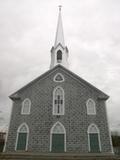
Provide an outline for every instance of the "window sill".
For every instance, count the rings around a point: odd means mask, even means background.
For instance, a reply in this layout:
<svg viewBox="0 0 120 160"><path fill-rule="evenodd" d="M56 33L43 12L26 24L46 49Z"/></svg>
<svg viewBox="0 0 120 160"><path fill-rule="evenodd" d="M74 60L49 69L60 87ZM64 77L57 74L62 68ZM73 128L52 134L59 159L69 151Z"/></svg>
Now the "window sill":
<svg viewBox="0 0 120 160"><path fill-rule="evenodd" d="M30 113L21 113L21 115L30 115Z"/></svg>

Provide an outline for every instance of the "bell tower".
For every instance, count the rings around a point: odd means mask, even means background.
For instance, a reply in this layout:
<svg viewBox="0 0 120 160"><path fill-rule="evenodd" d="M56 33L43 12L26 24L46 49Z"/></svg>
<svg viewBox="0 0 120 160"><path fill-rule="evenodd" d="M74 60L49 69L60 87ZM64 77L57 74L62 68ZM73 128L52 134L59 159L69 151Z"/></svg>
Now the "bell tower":
<svg viewBox="0 0 120 160"><path fill-rule="evenodd" d="M68 58L68 50L66 46L65 45L64 38L63 27L62 22L61 11L61 7L63 6L59 6L59 11L58 20L56 34L55 41L54 45L51 50L51 60L50 69L51 69L57 65L59 64L64 66L64 67L68 68L68 60L67 62Z"/></svg>

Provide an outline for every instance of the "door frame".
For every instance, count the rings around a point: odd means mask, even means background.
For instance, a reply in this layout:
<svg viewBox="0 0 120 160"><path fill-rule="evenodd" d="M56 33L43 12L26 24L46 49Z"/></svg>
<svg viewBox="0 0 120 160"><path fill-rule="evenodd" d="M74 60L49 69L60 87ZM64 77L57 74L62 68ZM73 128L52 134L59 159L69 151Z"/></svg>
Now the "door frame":
<svg viewBox="0 0 120 160"><path fill-rule="evenodd" d="M54 133L52 132L54 127L59 123L64 128L64 133L61 133L61 134L64 134L64 152L66 152L66 131L64 127L63 124L58 121L58 122L57 122L52 127L50 131L50 152L52 152L52 134ZM57 133L55 133L56 135ZM60 133L59 134L60 134Z"/></svg>
<svg viewBox="0 0 120 160"><path fill-rule="evenodd" d="M100 132L98 128L95 124L91 124L88 128L93 125L97 128L97 132L94 132L98 134L98 139L99 147L100 153L101 151L101 143L100 136ZM87 132L88 136L88 151L91 152L90 143L90 138L89 134L93 134L89 132Z"/></svg>
<svg viewBox="0 0 120 160"><path fill-rule="evenodd" d="M23 133L18 131L20 130L19 129L23 126L21 125L25 125L27 129L27 132L22 132L24 133L27 133L26 142L25 150L21 150L24 151L27 151L28 150L28 146L29 134L29 129L26 123L22 123L18 128L17 133L15 145L15 151L21 151L19 150L17 150L18 139L19 137L19 133Z"/></svg>

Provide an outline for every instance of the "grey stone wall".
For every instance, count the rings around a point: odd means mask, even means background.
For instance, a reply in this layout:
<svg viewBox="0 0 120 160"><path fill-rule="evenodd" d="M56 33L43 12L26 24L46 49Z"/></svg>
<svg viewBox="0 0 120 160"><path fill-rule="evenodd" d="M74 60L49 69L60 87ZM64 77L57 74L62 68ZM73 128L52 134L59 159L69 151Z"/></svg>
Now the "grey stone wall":
<svg viewBox="0 0 120 160"><path fill-rule="evenodd" d="M29 127L30 132L29 134L28 151L33 152L50 152L50 130L55 122L59 121L63 124L66 130L66 152L76 152L83 153L88 152L88 138L87 131L88 127L91 123L95 123L98 127L100 131L101 148L103 153L111 152L110 138L109 136L105 105L105 100L98 100L98 96L101 94L98 91L92 88L87 85L80 82L72 75L63 70L62 68L58 67L50 73L43 78L37 79L39 80L30 85L18 93L22 100L16 100L13 105L13 110L10 125L8 137L6 145L6 151L15 151L15 145L17 133L17 130L21 123L26 122ZM59 86L63 87L65 94L65 115L58 117L52 114L52 108L53 92L54 88L59 85ZM86 102L88 98L93 98L96 103L96 115L87 115ZM30 98L31 102L31 111L30 115L21 115L22 101L26 98ZM60 83L53 81L53 78L57 72L64 74L65 81Z"/></svg>

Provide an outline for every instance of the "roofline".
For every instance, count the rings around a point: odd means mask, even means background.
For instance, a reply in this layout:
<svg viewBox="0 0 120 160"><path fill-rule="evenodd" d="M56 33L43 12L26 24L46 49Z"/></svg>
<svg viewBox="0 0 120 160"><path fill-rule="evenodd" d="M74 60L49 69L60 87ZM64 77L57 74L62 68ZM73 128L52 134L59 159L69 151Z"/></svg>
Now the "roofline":
<svg viewBox="0 0 120 160"><path fill-rule="evenodd" d="M108 95L99 89L97 88L93 85L87 81L80 77L78 75L71 71L62 66L66 71L70 72L70 74L72 74L78 79L83 81L83 83L85 83L96 90L97 91L101 92L103 94L107 97L108 100L109 96L110 95ZM99 96L99 98L100 98L100 97ZM102 100L102 97L101 98Z"/></svg>
<svg viewBox="0 0 120 160"><path fill-rule="evenodd" d="M43 77L49 73L49 72L54 70L56 66L51 69L47 71L38 77L29 82L21 88L16 91L9 96L9 98L12 98L13 95L16 94L21 91L25 88L29 86L33 83L37 81L38 79Z"/></svg>
<svg viewBox="0 0 120 160"><path fill-rule="evenodd" d="M81 81L89 86L94 89L98 92L100 92L100 93L105 95L103 97L99 97L99 99L106 99L106 101L109 97L109 96L99 89L94 86L90 83L80 77L76 74L69 70L63 66L59 64L57 65L51 69L47 71L41 75L30 82L15 92L8 97L12 99L12 100L17 98L18 99L19 99L18 95L17 97L14 97L14 95L21 91L25 88L28 87L39 79L42 78L40 79L45 78L43 77L47 75L50 73L48 72L53 73L53 71L59 67L63 69L68 73L69 73L70 76L73 75L72 78L77 79L75 80Z"/></svg>

